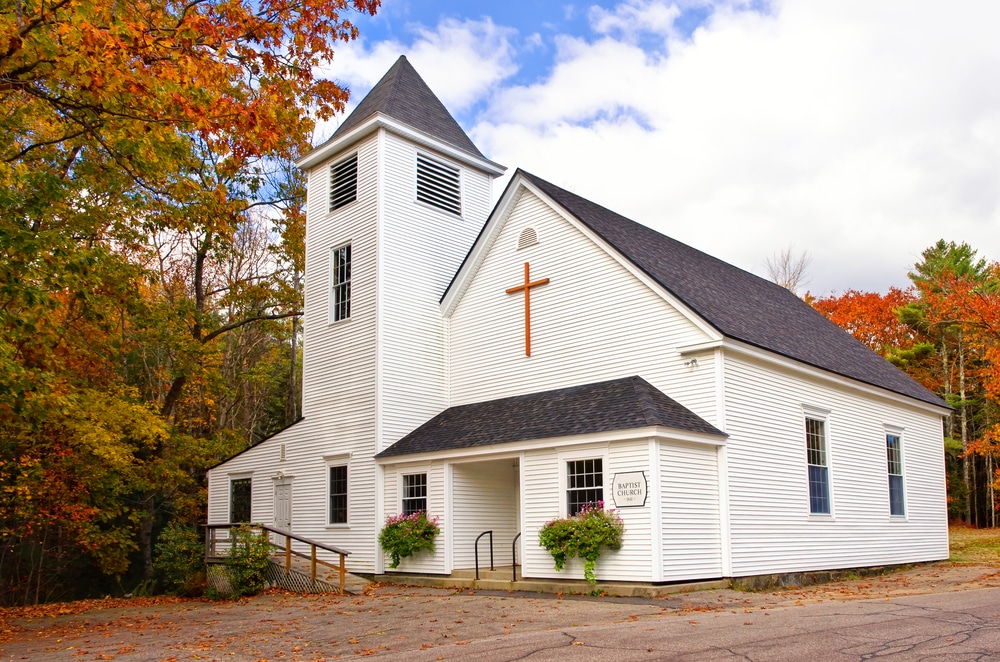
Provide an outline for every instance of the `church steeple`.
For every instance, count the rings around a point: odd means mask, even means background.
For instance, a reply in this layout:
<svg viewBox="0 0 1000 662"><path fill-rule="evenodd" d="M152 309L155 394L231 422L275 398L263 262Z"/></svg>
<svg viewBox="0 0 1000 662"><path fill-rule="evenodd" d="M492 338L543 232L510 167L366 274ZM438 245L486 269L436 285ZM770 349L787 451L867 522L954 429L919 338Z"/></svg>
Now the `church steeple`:
<svg viewBox="0 0 1000 662"><path fill-rule="evenodd" d="M406 124L454 147L481 159L485 158L457 122L408 61L405 55L401 55L394 64L334 133L332 140L338 139L373 115L380 113Z"/></svg>
<svg viewBox="0 0 1000 662"><path fill-rule="evenodd" d="M493 177L501 176L505 168L485 157L446 108L405 57L401 55L381 79L342 123L328 140L301 158L297 163L300 168L307 170L348 149L374 131L381 127L405 137L412 142L432 149L447 157L460 161Z"/></svg>

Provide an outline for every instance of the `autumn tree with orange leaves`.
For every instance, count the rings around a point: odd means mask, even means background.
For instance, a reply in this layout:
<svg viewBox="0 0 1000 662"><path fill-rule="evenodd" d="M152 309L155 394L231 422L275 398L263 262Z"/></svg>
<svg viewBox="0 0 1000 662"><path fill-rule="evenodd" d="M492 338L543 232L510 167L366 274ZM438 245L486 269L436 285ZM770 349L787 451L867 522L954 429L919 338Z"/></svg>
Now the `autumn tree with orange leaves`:
<svg viewBox="0 0 1000 662"><path fill-rule="evenodd" d="M940 241L925 250L909 275L913 285L909 290L891 289L886 295L853 291L812 301L815 308L930 389L938 393L955 409L945 425L950 514L974 525L997 526L1000 443L1000 265L979 258L968 244Z"/></svg>
<svg viewBox="0 0 1000 662"><path fill-rule="evenodd" d="M86 0L0 2L0 239L0 604L37 602L115 586L81 577L150 577L154 532L168 517L199 514L204 468L286 420L287 383L295 371L293 322L301 309L302 180L286 165L308 147L315 120L342 110L348 92L315 74L330 59L337 44L357 36L351 14L376 12L380 0L143 0L128 3ZM270 374L258 364L283 367Z"/></svg>

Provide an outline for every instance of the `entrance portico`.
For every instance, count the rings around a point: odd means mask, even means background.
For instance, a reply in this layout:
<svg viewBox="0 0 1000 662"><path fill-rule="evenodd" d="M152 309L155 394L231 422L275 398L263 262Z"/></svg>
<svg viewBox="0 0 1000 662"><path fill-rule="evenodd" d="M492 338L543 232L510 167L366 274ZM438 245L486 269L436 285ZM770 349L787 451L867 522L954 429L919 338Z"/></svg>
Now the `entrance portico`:
<svg viewBox="0 0 1000 662"><path fill-rule="evenodd" d="M450 507L451 530L443 532L448 538L452 553L449 571L476 568L476 543L478 536L492 530L492 535L485 535L479 540L479 568L489 567L491 542L493 549L493 559L496 566L511 566L515 561L511 547L520 529L520 464L518 456L450 464L451 482ZM524 556L518 548L517 563Z"/></svg>

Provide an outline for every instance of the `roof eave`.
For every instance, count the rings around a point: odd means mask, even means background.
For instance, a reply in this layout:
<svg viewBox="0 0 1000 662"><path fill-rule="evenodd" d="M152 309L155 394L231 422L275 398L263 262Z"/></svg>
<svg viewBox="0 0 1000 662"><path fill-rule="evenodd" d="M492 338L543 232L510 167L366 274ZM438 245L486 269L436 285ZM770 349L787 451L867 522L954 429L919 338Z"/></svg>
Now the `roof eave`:
<svg viewBox="0 0 1000 662"><path fill-rule="evenodd" d="M556 448L592 444L605 444L613 442L649 438L667 441L702 444L713 446L724 446L728 437L726 433L713 434L654 425L636 428L518 441L505 442L480 446L475 446L383 456L384 451L375 456L376 463L382 465L462 458L463 460L477 456L506 455L544 448Z"/></svg>
<svg viewBox="0 0 1000 662"><path fill-rule="evenodd" d="M869 395L877 395L900 404L904 404L940 415L949 415L953 409L946 404L935 403L835 372L777 352L726 336L725 339L677 347L677 352L682 356L689 356L719 348L725 351L766 362L792 371L809 375L863 392Z"/></svg>
<svg viewBox="0 0 1000 662"><path fill-rule="evenodd" d="M342 136L332 138L296 161L295 165L302 170L307 170L321 163L381 128L386 129L401 136L494 177L501 176L507 168L490 160L479 157L398 121L379 111Z"/></svg>

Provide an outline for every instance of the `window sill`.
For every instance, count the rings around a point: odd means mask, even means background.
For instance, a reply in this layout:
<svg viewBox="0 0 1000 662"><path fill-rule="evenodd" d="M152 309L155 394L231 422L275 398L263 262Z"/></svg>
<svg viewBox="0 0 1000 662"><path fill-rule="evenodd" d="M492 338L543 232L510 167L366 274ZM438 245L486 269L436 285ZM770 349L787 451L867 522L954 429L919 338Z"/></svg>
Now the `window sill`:
<svg viewBox="0 0 1000 662"><path fill-rule="evenodd" d="M830 522L834 520L833 514L814 513L810 513L808 517L809 521L824 522Z"/></svg>
<svg viewBox="0 0 1000 662"><path fill-rule="evenodd" d="M347 317L347 318L335 321L328 321L328 327L332 327L346 324L350 322L354 317Z"/></svg>
<svg viewBox="0 0 1000 662"><path fill-rule="evenodd" d="M327 524L324 528L328 530L348 530L352 527L347 523L336 523L334 524Z"/></svg>

